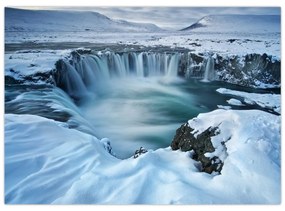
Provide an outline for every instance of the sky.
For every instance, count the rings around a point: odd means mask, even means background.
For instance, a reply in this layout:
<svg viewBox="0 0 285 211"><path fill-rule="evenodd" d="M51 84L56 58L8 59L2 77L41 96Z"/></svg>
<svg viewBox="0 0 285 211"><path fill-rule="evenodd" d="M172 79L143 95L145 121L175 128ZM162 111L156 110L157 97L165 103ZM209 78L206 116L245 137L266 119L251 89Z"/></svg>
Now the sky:
<svg viewBox="0 0 285 211"><path fill-rule="evenodd" d="M162 28L169 29L181 29L190 25L194 23L201 18L207 15L222 14L240 14L263 15L267 14L274 15L280 15L281 11L279 7L162 7L121 7L123 6L116 7L112 7L107 7L20 7L27 9L59 9L70 10L93 11L98 12L109 17L113 19L121 19L130 21L134 22L153 23Z"/></svg>

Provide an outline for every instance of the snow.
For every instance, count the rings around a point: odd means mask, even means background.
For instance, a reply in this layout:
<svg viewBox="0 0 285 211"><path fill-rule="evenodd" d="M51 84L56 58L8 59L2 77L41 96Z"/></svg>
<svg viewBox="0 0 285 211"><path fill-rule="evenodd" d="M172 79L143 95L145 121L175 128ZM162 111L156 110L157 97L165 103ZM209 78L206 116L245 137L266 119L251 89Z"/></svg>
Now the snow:
<svg viewBox="0 0 285 211"><path fill-rule="evenodd" d="M242 102L236 99L232 98L228 100L227 99L228 104L238 106L243 106Z"/></svg>
<svg viewBox="0 0 285 211"><path fill-rule="evenodd" d="M41 72L47 72L55 69L55 63L60 59L69 56L72 50L23 50L20 51L5 53L5 75L14 77L16 79L22 80L24 76L32 75Z"/></svg>
<svg viewBox="0 0 285 211"><path fill-rule="evenodd" d="M260 33L266 33L268 32L273 33L275 32L280 33L281 31L280 23L282 18L278 15L237 15L229 14L227 15L209 15L202 18L195 23L188 27L182 30L187 31L206 32L210 32L231 33L247 33L248 31L252 31L257 34Z"/></svg>
<svg viewBox="0 0 285 211"><path fill-rule="evenodd" d="M159 45L175 47L181 47L189 49L195 53L205 53L205 52L213 54L217 53L221 55L238 55L242 56L247 54L256 53L263 54L265 53L276 57L279 61L281 57L280 50L280 34L276 33L260 34L255 34L252 32L242 34L228 33L225 34L217 32L207 33L209 32L196 32L194 31L190 33L188 32L173 32L171 33L154 35L152 39L144 39L139 41L138 43L143 45L150 46L159 46ZM238 39L234 42L229 42L230 39ZM134 42L130 41L129 44Z"/></svg>
<svg viewBox="0 0 285 211"><path fill-rule="evenodd" d="M170 147L153 150L141 155L136 160L132 157L123 160L113 157L108 138L99 139L86 133L84 122L77 113L70 121L80 122L82 128L70 129L67 125L73 122L63 123L33 115L5 114L5 202L9 204L281 204L280 146L281 136L281 116L258 110L230 110L230 106L218 105L218 109L209 113L203 113L188 122L197 135L210 127L219 127L218 133L211 140L216 150L212 153L206 153L208 157L218 156L224 163L221 175L198 172L198 162L191 159L191 152L172 151ZM210 16L199 21L205 26L189 31L162 31L153 25L132 23L120 20L113 20L98 13L90 12L85 13L66 11L32 11L5 9L5 44L34 42L30 45L42 42L77 42L131 44L157 47L161 46L182 47L189 49L194 53L206 53L212 55L243 55L255 53L272 55L275 60L280 60L280 21L264 21L269 15L256 22L244 16L239 16L238 24L228 27L233 17L215 20L222 17ZM55 62L70 55L71 50L28 50L5 53L5 74L20 80L25 76L54 69ZM228 101L231 105L250 104L272 109L281 115L281 95L249 93L220 88L219 93L233 96L243 100L232 99ZM74 110L68 101L60 103L56 101L48 106L60 110ZM23 97L28 98L28 94L22 94L15 101Z"/></svg>
<svg viewBox="0 0 285 211"><path fill-rule="evenodd" d="M88 12L76 11L52 10L26 10L22 9L6 8L5 11L5 31L13 32L17 31L24 32L69 32L80 31L84 32L93 31L103 31L116 32L120 31L129 32L137 32L161 31L163 30L153 24L135 23L119 20L113 20L99 13L87 11Z"/></svg>
<svg viewBox="0 0 285 211"><path fill-rule="evenodd" d="M280 170L280 117L266 112L254 110L250 111L238 111L218 109L212 112L198 115L195 119L189 120L189 124L199 133L210 127L219 126L219 133L211 139L217 149L212 156L216 153L225 162L221 175L203 173L198 171L196 162L190 158L191 152L172 151L169 147L156 150L151 150L135 159L131 157L121 161L109 154L105 148L108 140L104 139L101 141L94 137L73 129L68 129L61 123L41 117L30 115L23 115L5 114L5 202L13 204L43 204L47 203L60 204L188 204L279 204L281 195L280 184L281 177ZM219 148L221 141L225 142L226 148Z"/></svg>
<svg viewBox="0 0 285 211"><path fill-rule="evenodd" d="M232 108L231 107L231 106L217 105L218 108L227 110Z"/></svg>
<svg viewBox="0 0 285 211"><path fill-rule="evenodd" d="M258 16L252 16L248 15L240 16L233 15L223 16L209 16L209 18L214 20L207 23L207 27L201 27L194 30L178 31L171 31L161 30L154 25L137 23L132 23L120 20L113 20L96 12L53 11L40 11L22 10L7 8L5 15L5 43L11 43L34 42L38 43L47 42L76 42L105 43L114 43L138 45L151 46L160 46L181 47L189 49L194 53L216 53L228 55L244 55L252 53L266 54L271 55L279 61L281 57L280 50L280 16L272 16L268 15ZM239 23L233 25L233 21Z"/></svg>
<svg viewBox="0 0 285 211"><path fill-rule="evenodd" d="M273 110L278 113L281 114L281 95L279 94L265 94L251 93L239 91L224 88L220 88L216 90L216 91L222 94L240 97L244 98L244 102L247 104L252 105L256 104L264 108L268 108Z"/></svg>

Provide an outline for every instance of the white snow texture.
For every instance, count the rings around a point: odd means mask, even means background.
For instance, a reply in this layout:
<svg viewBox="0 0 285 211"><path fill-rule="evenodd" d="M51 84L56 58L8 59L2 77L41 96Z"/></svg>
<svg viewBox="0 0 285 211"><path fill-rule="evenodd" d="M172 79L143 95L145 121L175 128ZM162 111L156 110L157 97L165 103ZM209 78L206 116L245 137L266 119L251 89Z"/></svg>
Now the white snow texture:
<svg viewBox="0 0 285 211"><path fill-rule="evenodd" d="M279 204L281 190L280 183L280 116L273 115L262 111L248 111L216 110L209 113L201 114L189 122L190 126L201 132L205 130L210 126L219 126L220 134L212 138L213 144L221 141L225 141L227 152L216 151L219 155L224 154L224 165L221 175L202 173L196 167L197 163L189 157L191 152L172 151L170 147L147 152L136 159L131 158L123 160L116 159L104 149L104 144L94 137L75 130L66 128L63 124L37 116L5 114L5 197L6 203L16 204L43 203L66 204L156 204Z"/></svg>

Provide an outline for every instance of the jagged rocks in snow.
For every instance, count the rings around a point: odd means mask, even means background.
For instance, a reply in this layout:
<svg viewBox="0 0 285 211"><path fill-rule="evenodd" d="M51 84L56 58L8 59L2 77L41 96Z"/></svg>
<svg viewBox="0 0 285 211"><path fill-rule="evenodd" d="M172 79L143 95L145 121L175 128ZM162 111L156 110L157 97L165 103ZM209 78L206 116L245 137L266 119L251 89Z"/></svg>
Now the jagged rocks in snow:
<svg viewBox="0 0 285 211"><path fill-rule="evenodd" d="M269 55L265 54L247 54L243 56L233 55L228 57L223 57L218 55L215 62L215 69L218 75L217 80L224 81L230 83L242 85L242 86L255 87L279 86L281 82L281 61Z"/></svg>
<svg viewBox="0 0 285 211"><path fill-rule="evenodd" d="M172 150L176 150L180 149L182 151L189 151L193 150L194 154L192 158L200 162L201 162L201 171L209 173L216 172L220 173L222 169L223 163L217 156L210 158L205 156L205 153L211 153L215 151L211 141L211 137L219 134L219 127L210 127L206 130L200 133L201 134L193 133L194 129L190 127L188 123L182 125L179 129L176 130L176 134L171 144ZM224 145L223 142L220 144Z"/></svg>

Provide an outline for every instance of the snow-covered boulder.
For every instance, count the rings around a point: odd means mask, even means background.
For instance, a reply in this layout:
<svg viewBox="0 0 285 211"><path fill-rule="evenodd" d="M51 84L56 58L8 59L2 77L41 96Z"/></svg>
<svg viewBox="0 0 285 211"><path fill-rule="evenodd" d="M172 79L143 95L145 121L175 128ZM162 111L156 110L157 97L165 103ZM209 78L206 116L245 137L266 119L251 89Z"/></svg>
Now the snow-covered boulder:
<svg viewBox="0 0 285 211"><path fill-rule="evenodd" d="M198 134L197 133L193 133L194 129L190 127L188 123L182 125L178 130L177 128L176 134L171 144L171 148L174 150L180 149L185 152L193 150L192 158L202 163L201 164L200 170L204 172L211 173L214 171L220 173L222 169L223 163L219 157L215 156L211 158L205 156L206 153L211 153L215 151L215 149L211 141L211 137L216 135L220 132L218 127L210 127L204 131ZM227 151L223 141L219 144L219 148L222 148L222 151Z"/></svg>

